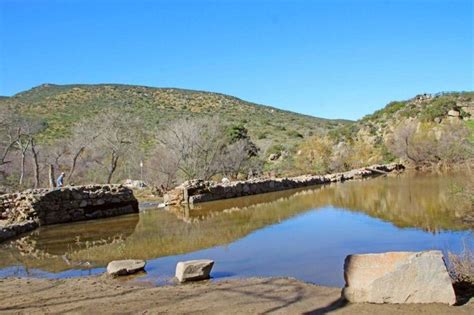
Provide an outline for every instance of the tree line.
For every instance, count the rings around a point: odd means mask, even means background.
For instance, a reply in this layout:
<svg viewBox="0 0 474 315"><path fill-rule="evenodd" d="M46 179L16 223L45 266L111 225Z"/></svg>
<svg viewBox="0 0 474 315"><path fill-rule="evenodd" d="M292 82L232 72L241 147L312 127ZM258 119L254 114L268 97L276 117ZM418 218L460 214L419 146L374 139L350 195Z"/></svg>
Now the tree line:
<svg viewBox="0 0 474 315"><path fill-rule="evenodd" d="M107 183L116 183L128 178L135 179L141 178L150 184L166 189L174 186L185 180L196 178L209 179L217 176L233 178L242 177L261 172L262 164L258 157L259 150L249 137L247 129L242 125L223 125L218 118L181 118L150 130L145 129L138 117L124 110L105 109L92 117L79 121L73 125L68 136L49 142L42 140L42 132L48 127L47 122L37 118L24 116L13 108L5 107L0 109L0 134L1 138L0 179L3 190L45 187L49 185L51 169L56 173L66 172L66 184Z"/></svg>
<svg viewBox="0 0 474 315"><path fill-rule="evenodd" d="M20 113L15 107L0 107L0 180L1 190L15 190L50 186L51 173L66 172L66 184L109 183L119 183L126 179L142 179L148 184L166 190L188 179L219 179L223 177L244 179L264 172L265 156L269 151L260 150L251 139L245 126L241 124L222 124L218 117L205 117L181 118L154 126L145 125L137 116L125 109L104 109L98 113L73 124L68 135L51 141L45 140L42 134L49 127L46 121ZM343 134L336 137L330 133L306 138L279 162L267 162L280 168L279 176L306 174L320 174L343 171L366 166L371 164L402 160L418 168L438 166L451 166L473 160L474 152L472 133L462 120L446 120L441 123L410 118L400 121L384 131L383 136L372 138Z"/></svg>

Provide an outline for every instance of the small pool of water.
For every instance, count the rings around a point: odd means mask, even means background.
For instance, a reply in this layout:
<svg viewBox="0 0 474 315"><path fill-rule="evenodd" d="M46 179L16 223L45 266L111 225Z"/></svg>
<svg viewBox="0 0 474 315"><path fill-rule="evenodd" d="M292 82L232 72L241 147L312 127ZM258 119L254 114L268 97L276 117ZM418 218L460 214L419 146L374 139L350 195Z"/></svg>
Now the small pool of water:
<svg viewBox="0 0 474 315"><path fill-rule="evenodd" d="M466 188L473 184L470 175L406 175L399 177L382 177L374 179L256 196L203 204L192 209L180 208L165 210L151 209L139 214L101 220L45 227L14 240L0 245L0 276L71 277L102 273L109 260L135 258L147 260L147 273L138 279L162 284L171 282L177 261L206 258L215 260L212 276L217 279L254 276L284 276L328 286L343 286L343 262L347 255L357 253L396 251L414 251L435 249L458 252L465 246L473 246L472 203L466 194Z"/></svg>

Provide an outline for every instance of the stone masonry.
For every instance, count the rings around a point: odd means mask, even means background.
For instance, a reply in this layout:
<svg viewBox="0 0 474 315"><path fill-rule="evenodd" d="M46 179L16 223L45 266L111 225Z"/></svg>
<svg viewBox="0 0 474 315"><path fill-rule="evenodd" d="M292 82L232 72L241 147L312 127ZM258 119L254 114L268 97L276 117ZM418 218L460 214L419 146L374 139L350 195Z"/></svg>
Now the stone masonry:
<svg viewBox="0 0 474 315"><path fill-rule="evenodd" d="M90 185L86 186L73 186L55 190L43 189L28 190L18 193L0 195L0 242L6 239L34 229L38 226L109 217L138 212L138 202L129 188L119 185Z"/></svg>
<svg viewBox="0 0 474 315"><path fill-rule="evenodd" d="M347 180L360 179L367 177L384 174L396 171L400 171L404 169L403 164L393 163L384 165L375 165L342 173L338 173L318 176L319 175L309 175L287 178L255 179L244 181L238 181L226 183L219 183L211 181L195 180L188 181L168 192L164 197L165 204L170 205L191 204L216 200L232 198L297 188L343 181Z"/></svg>

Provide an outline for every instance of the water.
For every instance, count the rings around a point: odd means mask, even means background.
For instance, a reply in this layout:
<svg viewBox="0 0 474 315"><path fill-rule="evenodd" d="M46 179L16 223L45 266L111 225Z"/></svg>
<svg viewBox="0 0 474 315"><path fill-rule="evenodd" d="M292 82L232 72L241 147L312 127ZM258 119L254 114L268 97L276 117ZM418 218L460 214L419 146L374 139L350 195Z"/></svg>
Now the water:
<svg viewBox="0 0 474 315"><path fill-rule="evenodd" d="M203 204L192 209L180 208L165 210L152 209L139 214L101 220L45 227L12 241L0 245L0 276L71 277L102 273L110 260L134 258L147 260L147 274L139 279L162 284L170 282L177 262L181 260L208 258L217 261L211 275L216 279L255 276L284 276L328 286L343 286L343 262L347 254L406 250L411 251L435 249L458 252L465 246L473 246L472 202L466 188L474 185L470 175L413 175L407 174L399 177L381 177L374 179L255 196Z"/></svg>

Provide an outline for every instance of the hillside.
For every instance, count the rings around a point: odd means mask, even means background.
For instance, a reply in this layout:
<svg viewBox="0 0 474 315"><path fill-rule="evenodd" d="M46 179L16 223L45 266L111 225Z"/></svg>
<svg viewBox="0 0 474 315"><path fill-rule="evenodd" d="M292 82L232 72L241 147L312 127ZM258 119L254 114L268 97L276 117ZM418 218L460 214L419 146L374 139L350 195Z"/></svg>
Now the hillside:
<svg viewBox="0 0 474 315"><path fill-rule="evenodd" d="M129 178L142 178L155 186L171 187L191 178L245 178L251 174L285 176L302 174L336 172L399 159L419 165L454 165L472 160L474 153L474 92L420 95L409 100L392 102L382 109L355 122L317 118L252 103L222 94L178 89L106 84L96 85L57 85L45 84L13 96L0 98L0 108L3 112L0 123L1 145L4 154L0 164L0 186L20 188L46 185L48 181L48 169L52 166L56 172L69 173L68 182L80 183L101 182L119 182Z"/></svg>
<svg viewBox="0 0 474 315"><path fill-rule="evenodd" d="M340 127L331 131L330 133L334 139L350 141L358 140L370 143L374 145L381 145L392 135L395 129L405 122L415 120L432 129L440 128L449 123L461 122L471 131L470 138L474 143L474 92L449 92L451 93L425 94L416 96L408 100L391 102L381 109L371 114L364 117L353 124Z"/></svg>
<svg viewBox="0 0 474 315"><path fill-rule="evenodd" d="M474 158L474 92L452 92L448 93L428 94L419 95L409 100L392 102L370 115L366 116L354 123L331 130L327 136L308 138L299 146L295 161L295 165L299 172L306 173L324 173L330 171L341 171L353 168L366 166L371 164L401 160L417 168L450 167L472 162Z"/></svg>
<svg viewBox="0 0 474 315"><path fill-rule="evenodd" d="M415 119L423 123L433 123L434 126L449 122L454 122L462 119L468 127L472 126L471 122L474 117L474 92L453 92L449 93L439 93L434 95L428 94L419 95L411 99L403 101L395 101L387 104L384 108L364 117L349 129L356 130L360 136L373 137L373 141L376 142L392 131L400 123L406 120Z"/></svg>
<svg viewBox="0 0 474 315"><path fill-rule="evenodd" d="M61 85L45 84L6 98L0 98L0 105L11 104L19 109L25 115L44 119L48 126L42 133L41 142L50 142L64 137L68 137L73 124L82 119L92 117L105 108L113 108L119 111L127 111L139 117L146 129L150 131L164 126L178 117L212 116L230 124L242 124L249 130L249 134L254 141L264 147L281 143L287 146L291 146L301 141L303 137L328 131L348 123L342 120L330 120L303 115L249 102L230 96L216 93L170 88L158 88L139 86L110 84L88 85Z"/></svg>

